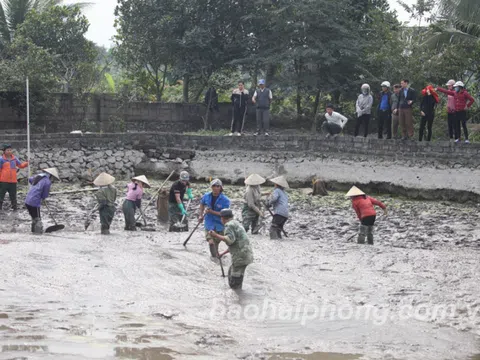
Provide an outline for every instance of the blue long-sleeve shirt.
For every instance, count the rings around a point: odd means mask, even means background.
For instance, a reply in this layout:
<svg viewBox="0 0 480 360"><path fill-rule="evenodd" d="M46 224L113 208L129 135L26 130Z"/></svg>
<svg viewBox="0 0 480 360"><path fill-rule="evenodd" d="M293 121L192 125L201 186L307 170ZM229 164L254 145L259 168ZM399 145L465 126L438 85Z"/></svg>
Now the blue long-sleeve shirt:
<svg viewBox="0 0 480 360"><path fill-rule="evenodd" d="M273 206L273 212L275 215L279 215L283 216L287 218L289 217L288 202L288 196L285 191L277 187L274 191L270 197L268 201L268 204Z"/></svg>
<svg viewBox="0 0 480 360"><path fill-rule="evenodd" d="M25 203L26 204L33 207L40 207L42 200L46 199L49 195L51 185L51 181L47 174L41 174L29 178L29 183L32 185L28 193L26 198ZM42 176L42 179L35 184L33 184L34 180L37 176Z"/></svg>

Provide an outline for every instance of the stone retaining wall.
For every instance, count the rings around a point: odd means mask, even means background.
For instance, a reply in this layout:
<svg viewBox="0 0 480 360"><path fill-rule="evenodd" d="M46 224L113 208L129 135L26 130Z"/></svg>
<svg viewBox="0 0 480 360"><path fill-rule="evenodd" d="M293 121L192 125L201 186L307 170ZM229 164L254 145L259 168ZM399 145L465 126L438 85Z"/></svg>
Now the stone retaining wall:
<svg viewBox="0 0 480 360"><path fill-rule="evenodd" d="M267 137L226 137L192 136L170 133L123 133L119 134L50 134L32 137L32 168L37 169L46 166L58 166L62 178L71 181L81 178L90 178L104 170L126 179L134 173L143 173L153 177L164 177L173 170L188 169L195 178L204 179L215 177L238 184L253 171L267 177L283 173L293 185L307 185L315 178L322 178L333 184L349 186L354 183L393 192L401 188L403 193L416 188L416 197L421 197L424 190L429 192L428 198L436 197L430 192L452 190L446 198L453 199L461 194L463 200L471 194L480 194L480 144L426 143L393 141L347 137L341 137L334 140L311 136L285 135ZM26 136L4 136L3 141L11 142L20 152L21 158L25 158Z"/></svg>

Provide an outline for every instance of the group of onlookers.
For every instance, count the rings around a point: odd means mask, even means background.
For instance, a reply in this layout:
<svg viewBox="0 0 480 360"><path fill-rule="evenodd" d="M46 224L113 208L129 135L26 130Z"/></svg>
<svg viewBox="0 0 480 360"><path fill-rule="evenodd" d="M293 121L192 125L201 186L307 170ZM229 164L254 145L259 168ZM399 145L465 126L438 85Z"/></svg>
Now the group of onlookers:
<svg viewBox="0 0 480 360"><path fill-rule="evenodd" d="M448 89L438 88L429 85L421 91L421 100L419 101L415 90L409 86L409 79L403 79L400 83L392 85L387 81L381 82L381 90L376 97L378 102L376 114L378 138L382 140L385 134L387 139L414 139L414 106L418 100L420 111L421 119L419 129L419 141L425 140L430 141L432 137L432 128L435 115L435 110L440 100L438 91L447 95L448 131L451 140L457 142L461 141L461 128L463 128L465 142L468 143L467 112L474 102L473 98L467 91L462 81L449 80L446 85ZM261 79L258 83L258 87L251 99L252 103L256 105L256 119L257 125L255 135L263 134L268 136L270 121L270 107L272 100L272 91L265 86L265 80ZM368 136L370 123L373 111L374 97L368 84L363 84L355 105L356 119L354 136L359 136L361 129L364 137ZM241 80L237 88L232 91L231 99L233 108L231 131L227 136L241 136L243 129L250 95ZM332 105L327 105L325 117L325 121L322 125L323 131L329 136L339 136L349 119L336 111ZM213 109L218 106L216 101L217 97L215 92L215 101L212 102L212 89L208 89L205 99L206 105Z"/></svg>
<svg viewBox="0 0 480 360"><path fill-rule="evenodd" d="M469 144L467 124L467 111L474 103L473 97L466 91L464 83L460 81L450 80L446 84L448 89L434 87L429 85L422 90L422 98L420 102L420 110L421 120L419 130L419 141L425 140L430 141L432 137L432 129L436 107L440 100L438 91L447 95L448 130L450 139L460 143L461 137L461 127L463 127L465 142ZM387 81L381 82L381 90L378 95L377 120L378 138L382 139L385 132L387 140L393 138L397 139L401 136L403 140L413 139L414 131L413 107L417 100L417 95L415 90L409 86L409 81L405 79L393 86L393 93L391 89L391 84ZM358 136L362 125L364 138L368 136L373 104L374 100L368 84L362 84L361 93L356 100L356 123L354 136ZM325 117L326 120L322 126L328 137L340 134L348 121L346 117L334 111L332 104L327 106Z"/></svg>

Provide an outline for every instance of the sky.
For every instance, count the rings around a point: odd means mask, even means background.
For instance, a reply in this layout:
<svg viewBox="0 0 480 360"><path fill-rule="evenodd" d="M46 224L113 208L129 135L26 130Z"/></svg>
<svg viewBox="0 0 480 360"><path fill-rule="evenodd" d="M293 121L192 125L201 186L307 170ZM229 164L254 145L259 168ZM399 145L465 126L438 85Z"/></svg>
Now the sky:
<svg viewBox="0 0 480 360"><path fill-rule="evenodd" d="M111 40L115 33L114 22L115 18L114 15L114 11L117 1L118 0L85 0L93 4L84 10L84 12L90 22L90 27L86 37L99 45L107 47L107 48L112 46L112 40ZM398 0L389 0L391 7L396 10L399 16L399 20L403 22L408 21L408 16L398 3ZM405 0L405 3L412 4L416 2L416 0ZM75 3L75 0L66 0L65 3Z"/></svg>

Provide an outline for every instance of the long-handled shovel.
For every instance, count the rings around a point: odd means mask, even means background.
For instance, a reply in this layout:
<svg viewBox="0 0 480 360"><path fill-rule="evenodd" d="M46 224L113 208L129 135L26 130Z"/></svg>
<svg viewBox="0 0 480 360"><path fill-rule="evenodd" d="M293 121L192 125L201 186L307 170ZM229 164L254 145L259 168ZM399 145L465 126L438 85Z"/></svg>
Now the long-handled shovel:
<svg viewBox="0 0 480 360"><path fill-rule="evenodd" d="M192 236L193 234L197 229L202 222L200 220L191 232L185 241L184 240L183 246L185 247L188 242Z"/></svg>
<svg viewBox="0 0 480 360"><path fill-rule="evenodd" d="M175 170L173 170L167 178L161 185L157 192L156 193L150 200L144 208L144 210L142 211L140 211L140 215L137 217L136 222L143 216L143 217L145 216L144 213L150 205L158 196L163 188L163 187L165 184L175 172ZM145 223L146 221L144 217Z"/></svg>
<svg viewBox="0 0 480 360"><path fill-rule="evenodd" d="M92 215L98 210L99 206L99 204L97 203L87 216L87 218L84 225L85 231L87 230L92 221Z"/></svg>
<svg viewBox="0 0 480 360"><path fill-rule="evenodd" d="M51 217L55 224L49 227L45 230L45 233L49 233L61 230L65 228L66 227L62 224L58 224L50 210L48 206L46 201L44 201L44 203L46 207L50 217Z"/></svg>
<svg viewBox="0 0 480 360"><path fill-rule="evenodd" d="M178 228L178 229L186 227L186 224L184 222L186 215L183 215L180 222L176 222L174 225L174 227ZM190 206L191 200L189 199L187 203L186 212L188 212Z"/></svg>

